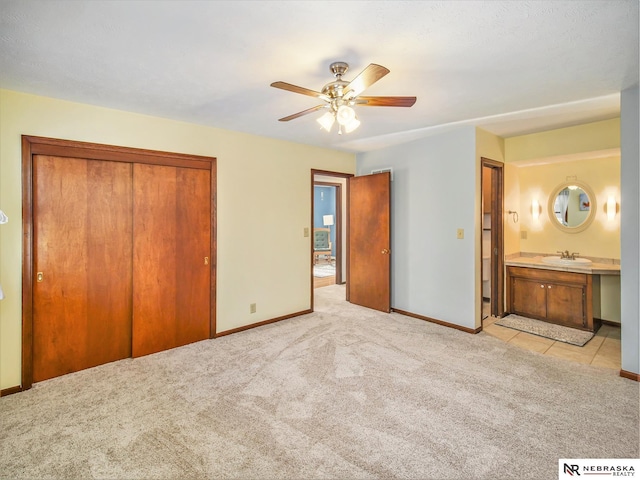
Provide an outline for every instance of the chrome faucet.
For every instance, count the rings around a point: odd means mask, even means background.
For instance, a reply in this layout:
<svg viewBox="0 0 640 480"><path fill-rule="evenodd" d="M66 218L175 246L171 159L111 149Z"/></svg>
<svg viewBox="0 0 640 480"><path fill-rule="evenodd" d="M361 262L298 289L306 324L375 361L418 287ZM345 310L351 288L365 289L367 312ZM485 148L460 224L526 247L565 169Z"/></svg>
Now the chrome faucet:
<svg viewBox="0 0 640 480"><path fill-rule="evenodd" d="M579 254L579 252L575 252L571 253L567 250L563 251L557 251L557 253L561 254L561 259L564 259L575 260L576 258Z"/></svg>

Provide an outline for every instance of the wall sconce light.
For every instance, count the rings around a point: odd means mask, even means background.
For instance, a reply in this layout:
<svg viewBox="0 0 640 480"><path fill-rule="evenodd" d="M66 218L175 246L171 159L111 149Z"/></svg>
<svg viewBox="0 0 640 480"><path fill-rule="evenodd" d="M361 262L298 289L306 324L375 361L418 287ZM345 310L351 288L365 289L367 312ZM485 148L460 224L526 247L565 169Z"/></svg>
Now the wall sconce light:
<svg viewBox="0 0 640 480"><path fill-rule="evenodd" d="M532 216L534 220L538 220L539 217L541 213L542 209L537 199L533 199L532 201L531 208Z"/></svg>
<svg viewBox="0 0 640 480"><path fill-rule="evenodd" d="M616 215L619 211L619 205L613 196L609 196L604 206L604 210L606 214L609 221L615 220Z"/></svg>

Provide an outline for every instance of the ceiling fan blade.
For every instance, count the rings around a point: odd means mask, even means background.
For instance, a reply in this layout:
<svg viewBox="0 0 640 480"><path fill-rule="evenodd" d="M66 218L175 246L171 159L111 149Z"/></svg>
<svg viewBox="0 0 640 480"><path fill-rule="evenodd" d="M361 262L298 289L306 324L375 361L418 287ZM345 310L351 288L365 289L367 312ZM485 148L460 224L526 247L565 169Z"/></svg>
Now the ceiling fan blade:
<svg viewBox="0 0 640 480"><path fill-rule="evenodd" d="M343 95L347 98L353 98L357 96L370 86L386 75L390 72L387 68L376 64L370 64L355 78L345 87Z"/></svg>
<svg viewBox="0 0 640 480"><path fill-rule="evenodd" d="M314 112L321 109L325 108L325 105L319 105L314 107L313 107L297 113L279 119L279 121L286 122L284 121L289 121L300 117Z"/></svg>
<svg viewBox="0 0 640 480"><path fill-rule="evenodd" d="M314 97L320 98L328 102L331 100L328 96L320 92L309 89L284 82L280 81L271 84L271 86L277 88L297 93Z"/></svg>
<svg viewBox="0 0 640 480"><path fill-rule="evenodd" d="M357 105L366 106L381 106L404 107L410 107L414 105L417 99L416 97L400 96L360 96L355 100Z"/></svg>

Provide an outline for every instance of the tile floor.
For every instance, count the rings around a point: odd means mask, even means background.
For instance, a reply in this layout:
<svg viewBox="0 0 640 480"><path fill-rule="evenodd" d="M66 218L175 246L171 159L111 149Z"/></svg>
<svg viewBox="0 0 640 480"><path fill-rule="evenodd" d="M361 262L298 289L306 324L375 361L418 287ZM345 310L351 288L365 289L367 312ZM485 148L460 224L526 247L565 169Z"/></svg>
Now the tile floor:
<svg viewBox="0 0 640 480"><path fill-rule="evenodd" d="M615 326L603 325L592 339L582 347L572 345L493 324L499 319L489 315L483 321L483 331L497 338L522 348L563 359L596 366L620 370L621 366L621 351L620 328Z"/></svg>

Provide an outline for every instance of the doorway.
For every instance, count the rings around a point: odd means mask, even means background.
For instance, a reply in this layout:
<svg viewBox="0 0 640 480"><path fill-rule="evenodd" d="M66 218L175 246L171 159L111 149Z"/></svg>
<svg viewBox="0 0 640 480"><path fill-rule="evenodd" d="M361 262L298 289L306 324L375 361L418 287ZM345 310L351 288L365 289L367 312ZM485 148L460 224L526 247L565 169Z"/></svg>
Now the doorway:
<svg viewBox="0 0 640 480"><path fill-rule="evenodd" d="M504 316L504 263L503 240L503 163L482 157L481 162L481 176L482 190L481 213L482 236L481 244L482 266L482 320L489 316L500 317Z"/></svg>
<svg viewBox="0 0 640 480"><path fill-rule="evenodd" d="M312 193L311 230L312 249L311 256L311 302L313 308L313 289L335 284L345 284L347 277L346 269L347 259L346 239L347 231L347 179L354 175L345 173L316 170L311 170ZM315 234L318 230L327 232L331 243L330 250L321 250L315 251L314 246Z"/></svg>
<svg viewBox="0 0 640 480"><path fill-rule="evenodd" d="M314 288L319 288L330 285L342 283L342 258L343 244L340 240L342 233L342 187L341 183L315 181L314 185L313 220L313 276Z"/></svg>

